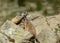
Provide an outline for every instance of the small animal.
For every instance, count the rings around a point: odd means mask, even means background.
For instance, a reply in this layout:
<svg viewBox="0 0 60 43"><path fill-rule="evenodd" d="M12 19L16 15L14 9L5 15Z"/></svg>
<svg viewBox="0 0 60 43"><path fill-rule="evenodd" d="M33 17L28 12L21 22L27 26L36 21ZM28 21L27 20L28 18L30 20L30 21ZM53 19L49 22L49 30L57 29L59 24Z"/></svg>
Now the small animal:
<svg viewBox="0 0 60 43"><path fill-rule="evenodd" d="M31 33L32 34L34 35L32 36L36 36L36 31L33 25L29 20L25 20L24 23L25 30Z"/></svg>
<svg viewBox="0 0 60 43"><path fill-rule="evenodd" d="M11 21L16 24L19 24L26 15L27 17L27 12L24 12L19 15L13 18ZM26 13L26 14L25 15L25 13Z"/></svg>
<svg viewBox="0 0 60 43"><path fill-rule="evenodd" d="M22 18L22 16L17 16L15 17L11 20L11 21L16 24L19 23Z"/></svg>
<svg viewBox="0 0 60 43"><path fill-rule="evenodd" d="M36 31L32 23L26 18L27 14L27 12L22 13L20 16L19 16L12 19L12 22L16 24L17 22L18 24L18 25L22 23L22 27L24 27L24 29L32 34L33 36L31 39L36 39L36 41L40 43L37 39L36 37ZM31 41L32 40L30 40L30 41Z"/></svg>
<svg viewBox="0 0 60 43"><path fill-rule="evenodd" d="M40 43L36 37L36 31L32 23L27 18L24 18L24 29L29 32L33 35L33 37L31 37L30 42L33 39L33 43L34 43L35 40L37 41L38 43ZM36 39L34 40L34 39Z"/></svg>

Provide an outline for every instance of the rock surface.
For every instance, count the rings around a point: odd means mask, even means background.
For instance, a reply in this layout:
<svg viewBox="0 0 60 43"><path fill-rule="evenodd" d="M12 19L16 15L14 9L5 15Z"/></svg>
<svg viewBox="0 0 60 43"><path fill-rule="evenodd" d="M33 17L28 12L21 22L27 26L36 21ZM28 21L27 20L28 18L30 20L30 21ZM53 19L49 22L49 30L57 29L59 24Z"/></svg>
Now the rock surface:
<svg viewBox="0 0 60 43"><path fill-rule="evenodd" d="M59 18L60 17L60 14L57 15L54 15L54 16L46 16L46 18L41 14L41 12L34 12L33 13L31 12L29 13L29 15L26 17L31 20L33 18L37 16L41 16L37 18L34 20L31 21L34 26L36 30L36 33L37 33L37 38L40 41L40 43L56 43L57 42L57 38L59 38L60 39L60 31L57 31L57 34L55 33L55 28L59 27L57 26L57 24L60 24L60 18ZM16 43L18 42L19 43L20 42L21 38L23 39L23 41L26 41L26 43L29 42L24 39L29 39L31 36L29 35L30 33L29 32L25 32L25 30L23 29L22 30L19 30L21 27L12 23L11 21L8 21L7 24L5 22L3 26L1 27L1 31L5 33L10 36L11 35L12 38L14 38L16 40ZM23 36L23 38L22 37L20 38L20 32L22 35L21 36ZM14 35L11 34L11 31L14 31L13 33ZM50 26L47 24L47 21L48 21L49 24L50 24ZM47 21L46 21L46 18L47 18ZM16 29L16 26L18 29ZM10 29L7 29L7 28L10 28ZM15 31L18 31L18 32L15 32ZM59 37L56 36L58 35ZM8 26L7 24L9 24ZM11 29L10 27L12 27ZM52 28L53 30L51 30ZM3 28L3 27L5 27ZM6 27L8 27L6 28ZM8 30L6 31L6 30ZM5 40L5 39L3 38ZM38 15L37 14L38 14ZM9 22L9 23L8 23ZM6 25L7 25L7 26ZM13 28L13 29L12 29ZM3 31L4 30L4 31ZM22 31L23 30L23 31ZM9 33L9 34L8 33ZM2 34L1 34L2 35ZM23 35L24 34L24 35ZM28 36L28 37L27 37ZM18 40L19 39L19 40Z"/></svg>
<svg viewBox="0 0 60 43"><path fill-rule="evenodd" d="M50 29L46 29L46 30L43 29L39 34L37 37L37 38L40 42L41 43L56 43L57 41L57 37L55 33L55 32Z"/></svg>
<svg viewBox="0 0 60 43"><path fill-rule="evenodd" d="M28 42L29 38L31 38L33 36L29 32L25 31L23 28L20 27L21 26L15 25L15 24L8 20L2 25L1 30L2 33L4 33L4 34L0 34L0 35L3 35L1 36L0 40L4 43L10 43L10 42L7 36L8 36L12 38L15 40L15 43L22 43L22 41L27 40ZM4 34L6 34L5 36ZM4 36L5 38L3 38ZM6 35L8 35L6 36ZM1 40L2 39L2 40Z"/></svg>

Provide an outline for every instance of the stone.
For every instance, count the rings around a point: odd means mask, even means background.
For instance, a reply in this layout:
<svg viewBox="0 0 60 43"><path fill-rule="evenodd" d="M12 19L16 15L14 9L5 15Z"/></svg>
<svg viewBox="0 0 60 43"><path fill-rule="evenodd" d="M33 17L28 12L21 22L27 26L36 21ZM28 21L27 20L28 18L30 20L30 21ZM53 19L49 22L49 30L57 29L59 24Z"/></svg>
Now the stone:
<svg viewBox="0 0 60 43"><path fill-rule="evenodd" d="M4 42L8 43L12 43L14 42L10 42L8 37L9 37L15 40L15 42L13 43L22 43L23 40L27 40L28 42L29 38L31 38L33 35L26 31L21 27L20 26L15 24L12 22L8 20L2 25L1 30L1 31L3 35L3 37L6 37L4 38L3 38L2 42L6 41ZM6 40L3 39L7 38L6 39Z"/></svg>
<svg viewBox="0 0 60 43"><path fill-rule="evenodd" d="M6 38L7 37L3 36L4 35L0 33L0 43L7 43Z"/></svg>
<svg viewBox="0 0 60 43"><path fill-rule="evenodd" d="M40 42L41 43L56 43L57 41L57 37L54 31L50 29L44 29L38 34L37 38Z"/></svg>

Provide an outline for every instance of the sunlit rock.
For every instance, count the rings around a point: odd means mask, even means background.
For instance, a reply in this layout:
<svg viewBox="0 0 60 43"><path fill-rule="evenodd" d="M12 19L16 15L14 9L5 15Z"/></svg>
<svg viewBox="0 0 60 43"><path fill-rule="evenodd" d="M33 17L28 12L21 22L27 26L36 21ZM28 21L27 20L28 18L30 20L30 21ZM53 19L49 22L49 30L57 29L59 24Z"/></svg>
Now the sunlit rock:
<svg viewBox="0 0 60 43"><path fill-rule="evenodd" d="M22 43L25 39L27 41L33 36L28 32L26 31L21 27L8 20L2 25L1 30L2 34L3 32L3 37L7 37L6 38L6 41L5 39L4 41L5 38L2 40L3 43L5 41L6 43L10 43L9 39L10 40L8 37L10 37L10 38L15 40L15 43Z"/></svg>
<svg viewBox="0 0 60 43"><path fill-rule="evenodd" d="M54 33L55 32L50 29L43 29L37 37L37 38L40 42L41 43L56 43L57 39L56 34Z"/></svg>

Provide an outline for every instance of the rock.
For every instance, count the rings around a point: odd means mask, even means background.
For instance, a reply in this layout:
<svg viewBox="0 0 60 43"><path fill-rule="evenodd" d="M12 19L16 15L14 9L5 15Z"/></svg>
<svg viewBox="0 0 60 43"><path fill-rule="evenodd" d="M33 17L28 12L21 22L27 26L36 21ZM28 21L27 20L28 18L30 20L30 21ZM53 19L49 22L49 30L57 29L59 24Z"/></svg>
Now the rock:
<svg viewBox="0 0 60 43"><path fill-rule="evenodd" d="M57 38L55 33L53 33L55 32L50 29L43 29L39 34L37 37L37 38L40 42L41 43L56 43L57 42Z"/></svg>
<svg viewBox="0 0 60 43"><path fill-rule="evenodd" d="M60 40L60 31L57 31L57 35Z"/></svg>
<svg viewBox="0 0 60 43"><path fill-rule="evenodd" d="M0 33L0 43L7 43L6 38L7 37L3 36L4 35Z"/></svg>
<svg viewBox="0 0 60 43"><path fill-rule="evenodd" d="M8 20L2 25L1 30L2 33L4 33L3 35L5 38L3 38L2 42L4 42L5 41L6 43L10 43L10 42L7 36L8 36L16 41L14 43L22 43L22 41L24 41L24 40L29 40L29 38L31 38L33 35L31 35L29 32L26 31L21 27L19 25L17 25ZM6 34L5 36L4 34ZM6 38L6 40L4 40ZM8 35L6 36L6 35Z"/></svg>

